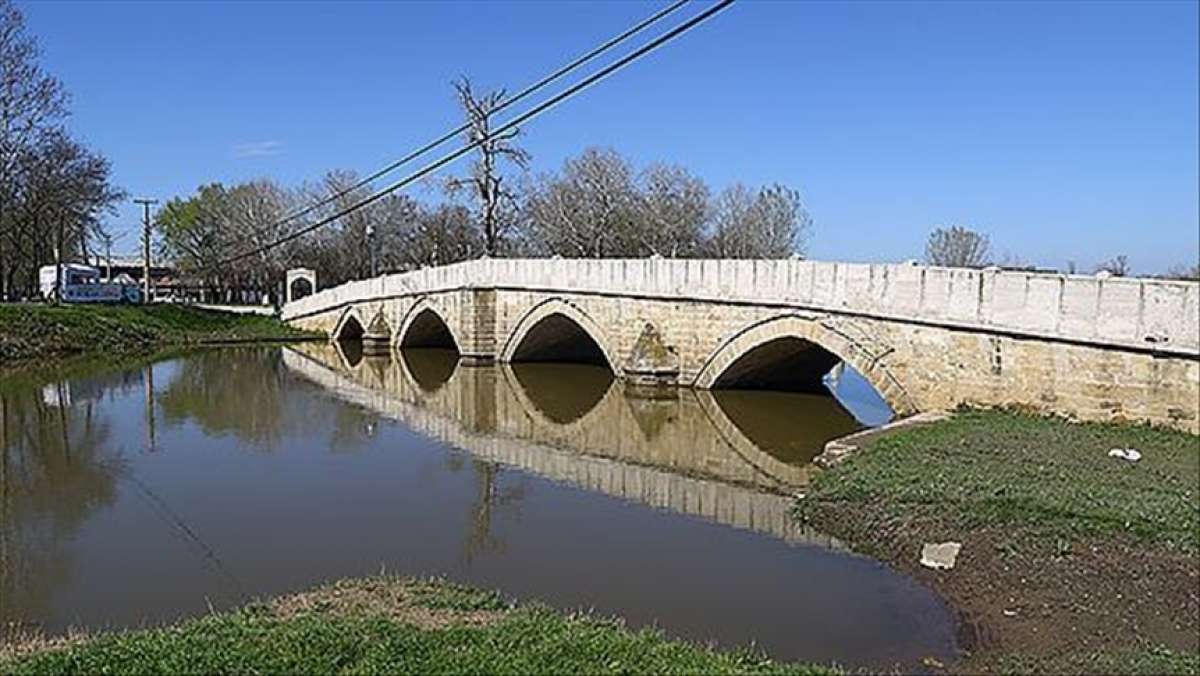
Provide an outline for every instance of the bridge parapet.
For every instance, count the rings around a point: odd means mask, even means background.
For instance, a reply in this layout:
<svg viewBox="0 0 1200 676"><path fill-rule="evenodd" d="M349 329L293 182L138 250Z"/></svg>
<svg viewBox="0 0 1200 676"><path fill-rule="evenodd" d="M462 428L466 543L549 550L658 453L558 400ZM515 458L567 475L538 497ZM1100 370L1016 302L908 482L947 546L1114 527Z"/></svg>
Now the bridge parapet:
<svg viewBox="0 0 1200 676"><path fill-rule="evenodd" d="M945 268L906 264L873 264L786 260L591 259L483 259L347 283L287 304L282 311L285 321L339 309L349 304L469 289L515 290L696 301L795 308L1018 335L1188 355L1200 355L1200 284L1156 279L1099 277L1026 272Z"/></svg>

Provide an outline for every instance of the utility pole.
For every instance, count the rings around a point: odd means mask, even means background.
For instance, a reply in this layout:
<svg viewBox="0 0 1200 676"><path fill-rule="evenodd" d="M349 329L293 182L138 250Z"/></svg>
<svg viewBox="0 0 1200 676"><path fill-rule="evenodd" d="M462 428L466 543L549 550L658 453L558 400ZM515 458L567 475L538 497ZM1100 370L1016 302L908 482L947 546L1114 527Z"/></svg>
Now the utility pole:
<svg viewBox="0 0 1200 676"><path fill-rule="evenodd" d="M150 303L150 268L151 264L150 241L151 237L150 226L150 209L151 205L157 204L157 200L145 198L133 199L135 204L139 204L143 206L144 211L143 226L143 303Z"/></svg>
<svg viewBox="0 0 1200 676"><path fill-rule="evenodd" d="M366 227L367 243L369 262L369 269L370 277L373 278L377 275L376 267L375 234L375 224L369 223Z"/></svg>

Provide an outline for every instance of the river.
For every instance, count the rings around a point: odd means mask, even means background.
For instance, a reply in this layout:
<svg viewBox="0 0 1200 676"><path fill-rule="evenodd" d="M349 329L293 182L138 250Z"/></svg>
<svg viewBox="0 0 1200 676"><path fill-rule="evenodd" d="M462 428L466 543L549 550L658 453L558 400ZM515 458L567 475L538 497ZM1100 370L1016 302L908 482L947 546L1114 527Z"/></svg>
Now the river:
<svg viewBox="0 0 1200 676"><path fill-rule="evenodd" d="M355 350L314 343L287 347L233 347L203 350L122 368L81 365L59 379L30 374L0 382L0 617L9 629L128 628L177 619L345 577L376 574L435 575L559 607L621 616L634 626L657 625L672 635L729 646L755 645L774 657L869 667L917 667L926 656L947 660L956 652L952 612L931 590L824 535L801 528L791 517L792 494L808 483L812 460L826 441L887 417L877 402L861 397L853 415L834 397L809 394L644 389L615 381L600 367L561 364L467 367L442 350L408 350L395 357L364 357ZM837 386L854 394L852 377Z"/></svg>

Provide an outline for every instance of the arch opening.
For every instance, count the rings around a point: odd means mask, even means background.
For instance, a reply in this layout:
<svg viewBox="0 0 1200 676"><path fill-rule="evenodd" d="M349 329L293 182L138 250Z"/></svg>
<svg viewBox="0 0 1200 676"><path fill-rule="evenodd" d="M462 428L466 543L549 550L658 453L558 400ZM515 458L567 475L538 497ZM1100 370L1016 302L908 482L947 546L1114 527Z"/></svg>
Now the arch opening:
<svg viewBox="0 0 1200 676"><path fill-rule="evenodd" d="M814 343L797 337L787 336L767 341L752 348L733 361L717 378L713 384L713 389L769 390L814 393L828 393L823 379L841 361L838 356Z"/></svg>
<svg viewBox="0 0 1200 676"><path fill-rule="evenodd" d="M293 280L289 288L289 299L292 301L299 300L312 294L314 290L311 282L306 278L301 277Z"/></svg>
<svg viewBox="0 0 1200 676"><path fill-rule="evenodd" d="M797 336L785 336L764 342L748 350L732 362L712 383L713 390L755 390L818 395L836 400L833 404L842 409L861 425L872 427L887 423L894 418L895 413L871 382L836 354L814 342Z"/></svg>
<svg viewBox="0 0 1200 676"><path fill-rule="evenodd" d="M457 352L458 347L448 326L436 312L428 308L419 311L409 324L400 342L400 348L434 348L451 349Z"/></svg>
<svg viewBox="0 0 1200 676"><path fill-rule="evenodd" d="M336 342L343 343L351 341L361 341L365 331L364 327L355 316L351 314L342 323L335 338Z"/></svg>
<svg viewBox="0 0 1200 676"><path fill-rule="evenodd" d="M542 318L528 330L512 354L511 362L546 362L587 364L605 367L612 370L603 350L594 338L580 324L563 314L556 312Z"/></svg>

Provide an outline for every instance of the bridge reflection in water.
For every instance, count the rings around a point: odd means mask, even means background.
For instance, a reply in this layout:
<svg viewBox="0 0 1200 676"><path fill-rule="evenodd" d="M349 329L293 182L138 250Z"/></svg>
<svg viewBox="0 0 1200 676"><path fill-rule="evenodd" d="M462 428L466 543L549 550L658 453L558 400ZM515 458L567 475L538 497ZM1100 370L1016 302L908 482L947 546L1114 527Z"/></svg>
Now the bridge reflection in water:
<svg viewBox="0 0 1200 676"><path fill-rule="evenodd" d="M484 460L512 467L590 490L788 540L841 548L835 540L799 527L791 513L791 495L809 481L809 462L828 440L859 429L859 424L832 397L808 394L641 388L612 378L607 370L597 366L542 363L462 367L452 349L405 349L390 356L363 356L355 344L308 344L291 347L284 354L285 366L347 401Z"/></svg>

